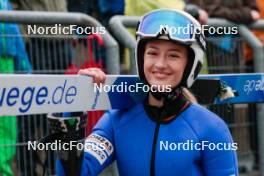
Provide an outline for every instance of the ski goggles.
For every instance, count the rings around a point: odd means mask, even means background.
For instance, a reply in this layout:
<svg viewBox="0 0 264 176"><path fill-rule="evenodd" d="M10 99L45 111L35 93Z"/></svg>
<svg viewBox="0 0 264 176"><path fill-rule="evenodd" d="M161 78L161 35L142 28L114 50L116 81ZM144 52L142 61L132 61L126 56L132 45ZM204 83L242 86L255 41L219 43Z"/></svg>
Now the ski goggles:
<svg viewBox="0 0 264 176"><path fill-rule="evenodd" d="M152 12L144 16L140 23L138 27L137 33L137 36L146 37L156 37L163 32L164 32L169 35L170 39L184 42L193 41L196 39L200 40L204 40L204 36L203 36L201 31L201 27L197 21L194 21L194 19L183 13L179 11L173 10L159 10Z"/></svg>

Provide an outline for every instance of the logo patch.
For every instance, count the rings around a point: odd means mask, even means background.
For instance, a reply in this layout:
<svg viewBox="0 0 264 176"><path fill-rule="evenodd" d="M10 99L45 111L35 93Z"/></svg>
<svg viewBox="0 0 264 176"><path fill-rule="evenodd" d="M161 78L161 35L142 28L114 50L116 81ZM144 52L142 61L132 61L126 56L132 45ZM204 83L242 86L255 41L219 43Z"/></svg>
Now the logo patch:
<svg viewBox="0 0 264 176"><path fill-rule="evenodd" d="M108 157L112 154L114 150L113 146L109 140L104 137L101 136L97 134L92 134L88 136L85 141L85 152L89 153L95 157L99 162L101 165L106 161L107 157Z"/></svg>

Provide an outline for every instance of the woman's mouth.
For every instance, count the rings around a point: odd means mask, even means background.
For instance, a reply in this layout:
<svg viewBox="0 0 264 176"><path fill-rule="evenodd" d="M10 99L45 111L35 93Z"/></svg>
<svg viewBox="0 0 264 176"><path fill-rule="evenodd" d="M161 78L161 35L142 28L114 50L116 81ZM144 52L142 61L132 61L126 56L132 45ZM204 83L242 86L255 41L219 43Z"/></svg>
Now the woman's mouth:
<svg viewBox="0 0 264 176"><path fill-rule="evenodd" d="M153 73L155 77L155 78L159 79L163 79L167 78L170 74L165 72L160 72L154 71Z"/></svg>

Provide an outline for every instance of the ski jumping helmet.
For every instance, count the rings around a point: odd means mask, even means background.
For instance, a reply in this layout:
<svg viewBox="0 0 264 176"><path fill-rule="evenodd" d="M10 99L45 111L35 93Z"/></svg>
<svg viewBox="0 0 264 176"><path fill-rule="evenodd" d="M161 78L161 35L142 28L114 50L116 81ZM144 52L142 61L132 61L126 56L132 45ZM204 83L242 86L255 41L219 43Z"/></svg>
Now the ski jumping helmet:
<svg viewBox="0 0 264 176"><path fill-rule="evenodd" d="M203 61L204 53L206 47L205 43L205 39L200 23L194 18L189 14L185 12L180 10L168 9L161 9L150 12L144 15L138 25L136 33L136 42L135 57L137 65L139 75L140 79L148 84L144 74L144 54L146 43L151 40L156 39L166 39L187 46L188 50L188 59L186 67L184 71L182 81L175 87L191 87L201 69Z"/></svg>

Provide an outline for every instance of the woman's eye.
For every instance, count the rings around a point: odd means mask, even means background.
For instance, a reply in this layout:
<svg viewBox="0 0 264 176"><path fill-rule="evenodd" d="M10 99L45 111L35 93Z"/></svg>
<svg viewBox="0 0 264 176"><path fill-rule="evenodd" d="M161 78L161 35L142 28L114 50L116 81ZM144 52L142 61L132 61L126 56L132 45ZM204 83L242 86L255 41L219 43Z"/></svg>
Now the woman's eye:
<svg viewBox="0 0 264 176"><path fill-rule="evenodd" d="M150 51L146 53L149 55L156 56L158 54L155 52Z"/></svg>
<svg viewBox="0 0 264 176"><path fill-rule="evenodd" d="M173 58L179 58L179 55L177 54L170 54L169 56Z"/></svg>

